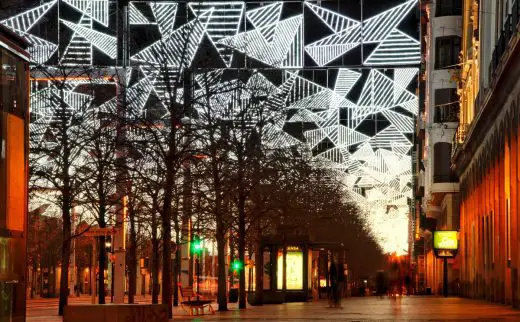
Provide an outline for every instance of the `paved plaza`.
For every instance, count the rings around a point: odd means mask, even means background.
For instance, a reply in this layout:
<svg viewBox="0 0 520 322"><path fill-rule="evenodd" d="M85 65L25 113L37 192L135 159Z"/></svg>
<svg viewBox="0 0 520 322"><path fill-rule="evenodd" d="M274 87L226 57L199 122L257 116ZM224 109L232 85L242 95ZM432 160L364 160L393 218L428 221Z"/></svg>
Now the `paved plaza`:
<svg viewBox="0 0 520 322"><path fill-rule="evenodd" d="M310 321L520 321L520 310L515 310L508 307L479 301L455 298L421 297L405 297L398 299L380 299L373 297L366 298L351 298L344 300L342 309L328 308L325 301L306 303L292 303L280 305L267 305L259 307L249 307L245 310L237 310L235 304L230 304L230 312L218 312L214 315L208 315L190 318L179 308L175 308L175 316L174 321ZM62 320L56 315L57 309L57 299L47 300L40 299L38 300L30 300L28 304L28 317L27 322L53 322ZM71 299L71 304L89 304L89 298ZM147 303L149 298L139 299L140 303Z"/></svg>

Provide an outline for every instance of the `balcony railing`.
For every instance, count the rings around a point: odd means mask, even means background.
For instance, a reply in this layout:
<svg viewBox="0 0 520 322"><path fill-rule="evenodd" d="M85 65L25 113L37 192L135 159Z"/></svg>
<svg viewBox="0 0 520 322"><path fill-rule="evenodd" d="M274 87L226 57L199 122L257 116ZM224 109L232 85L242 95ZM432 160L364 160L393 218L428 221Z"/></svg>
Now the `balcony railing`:
<svg viewBox="0 0 520 322"><path fill-rule="evenodd" d="M493 53L491 62L489 67L490 71L490 75L493 77L496 72L497 68L500 64L502 57L506 51L509 43L516 31L520 16L520 0L516 0L513 6L511 15L509 14L505 22L500 36Z"/></svg>
<svg viewBox="0 0 520 322"><path fill-rule="evenodd" d="M459 124L458 128L453 137L452 142L452 159L456 153L462 144L463 144L466 137L467 132L468 128L468 124Z"/></svg>
<svg viewBox="0 0 520 322"><path fill-rule="evenodd" d="M434 183L456 183L458 182L458 178L457 177L455 174L448 174L444 175L434 175L434 177L433 179Z"/></svg>
<svg viewBox="0 0 520 322"><path fill-rule="evenodd" d="M442 106L439 106L435 107L434 122L437 123L446 123L451 122L458 123L459 121L459 106L458 102L453 104L446 105Z"/></svg>

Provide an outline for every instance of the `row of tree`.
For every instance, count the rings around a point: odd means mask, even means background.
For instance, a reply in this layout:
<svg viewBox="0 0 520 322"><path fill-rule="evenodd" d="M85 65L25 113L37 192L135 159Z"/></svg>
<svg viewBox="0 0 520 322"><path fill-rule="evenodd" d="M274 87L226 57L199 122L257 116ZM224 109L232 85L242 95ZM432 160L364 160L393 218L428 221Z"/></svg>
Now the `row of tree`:
<svg viewBox="0 0 520 322"><path fill-rule="evenodd" d="M227 310L225 247L230 237L237 246L238 259L244 264L247 255L256 261L256 298L261 304L263 269L261 244L263 235L279 233L283 227L298 227L310 230L318 221L331 227L341 225L359 237L363 235L373 249L377 249L360 220L355 218L357 211L344 188L335 178L334 171L325 169L312 160L312 153L281 129L288 115L285 104L288 94L283 87L274 87L258 69L210 69L209 55L199 54L195 59L190 38L195 28L186 28L185 41L178 41L179 47L171 49L166 39L163 46L153 46L152 60L144 62L137 68L95 68L91 66L37 66L32 70L33 86L37 91L31 96L31 200L34 205L52 204L58 210L62 225L61 247L60 314L67 303L69 268L72 240L95 226L102 228L117 224L118 215L125 211L128 230L128 248L129 302L133 304L136 285L138 250L144 240L152 243L152 303L158 302L160 283L162 289L162 303L167 303L171 317L173 304L178 302L177 288L180 272L181 245L191 239L183 228L189 220L203 238L216 241L218 254L218 296L219 310ZM107 260L104 237L98 237L99 294L104 294L104 270ZM241 269L239 279L239 307L246 307L245 271ZM174 269L172 273L172 245L176 245ZM77 230L74 223L88 223ZM104 296L99 296L99 303L104 304Z"/></svg>

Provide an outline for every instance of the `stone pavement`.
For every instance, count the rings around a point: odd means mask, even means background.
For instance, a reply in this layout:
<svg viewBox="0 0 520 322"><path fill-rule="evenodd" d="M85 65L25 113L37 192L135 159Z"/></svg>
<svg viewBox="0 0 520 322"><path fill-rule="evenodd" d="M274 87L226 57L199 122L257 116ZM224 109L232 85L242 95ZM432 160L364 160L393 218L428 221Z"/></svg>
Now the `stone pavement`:
<svg viewBox="0 0 520 322"><path fill-rule="evenodd" d="M349 298L343 301L343 309L327 308L327 303L323 301L308 303L291 303L280 305L267 305L259 307L249 307L244 310L237 310L235 304L230 304L230 312L218 312L214 315L208 315L190 318L180 308L176 308L174 321L281 321L516 321L520 321L520 310L515 310L508 307L486 302L455 298L421 297L405 297L396 299L368 297L366 298ZM62 320L56 316L57 308L57 299L51 300L29 300L28 307L27 322L57 322ZM88 299L72 299L72 303L81 304L82 302L89 303ZM140 301L147 302L147 298Z"/></svg>

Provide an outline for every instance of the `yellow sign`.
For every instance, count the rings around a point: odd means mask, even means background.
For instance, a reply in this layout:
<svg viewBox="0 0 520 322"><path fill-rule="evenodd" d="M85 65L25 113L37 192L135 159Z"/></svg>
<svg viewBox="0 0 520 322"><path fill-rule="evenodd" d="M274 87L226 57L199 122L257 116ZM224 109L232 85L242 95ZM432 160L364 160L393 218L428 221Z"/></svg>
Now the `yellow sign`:
<svg viewBox="0 0 520 322"><path fill-rule="evenodd" d="M457 250L458 248L458 232L456 231L435 231L433 236L434 242L434 249L449 250Z"/></svg>

